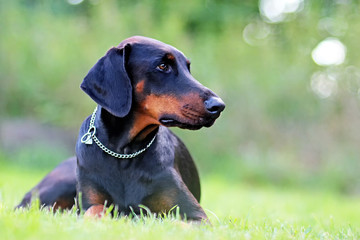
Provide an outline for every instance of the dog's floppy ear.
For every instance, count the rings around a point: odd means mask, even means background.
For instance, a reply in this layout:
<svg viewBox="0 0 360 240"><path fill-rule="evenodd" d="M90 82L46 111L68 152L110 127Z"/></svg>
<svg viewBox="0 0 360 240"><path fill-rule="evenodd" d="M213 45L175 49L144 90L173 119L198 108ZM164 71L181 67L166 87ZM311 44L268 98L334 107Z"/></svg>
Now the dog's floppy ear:
<svg viewBox="0 0 360 240"><path fill-rule="evenodd" d="M125 67L127 58L131 48L129 44L120 49L113 47L91 68L81 85L81 89L86 93L98 104L112 114L118 117L123 117L127 115L131 109L132 99L132 88L130 80Z"/></svg>

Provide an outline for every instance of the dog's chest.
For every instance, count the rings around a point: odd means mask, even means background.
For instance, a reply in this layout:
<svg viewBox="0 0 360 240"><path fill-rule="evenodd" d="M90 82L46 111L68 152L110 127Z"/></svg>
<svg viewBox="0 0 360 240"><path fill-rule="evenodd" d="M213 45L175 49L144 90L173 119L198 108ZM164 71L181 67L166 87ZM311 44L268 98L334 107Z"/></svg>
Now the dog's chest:
<svg viewBox="0 0 360 240"><path fill-rule="evenodd" d="M106 180L103 185L108 189L106 189L111 198L114 205L118 206L120 211L126 213L132 208L138 214L140 204L144 204L144 199L147 199L156 193L156 186L158 177L171 166L169 164L163 165L156 161L155 163L145 157L145 158L140 161L136 159L128 160L121 160L116 162L110 170L105 172L109 173L105 175L103 179Z"/></svg>

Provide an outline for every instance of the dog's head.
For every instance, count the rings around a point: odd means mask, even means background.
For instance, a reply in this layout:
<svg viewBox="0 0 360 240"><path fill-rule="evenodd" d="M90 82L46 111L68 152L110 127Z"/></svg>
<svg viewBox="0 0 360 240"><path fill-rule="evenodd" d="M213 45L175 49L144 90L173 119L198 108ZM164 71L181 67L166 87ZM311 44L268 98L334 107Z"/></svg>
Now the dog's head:
<svg viewBox="0 0 360 240"><path fill-rule="evenodd" d="M137 36L125 40L117 47L111 48L93 67L83 81L81 87L93 100L112 114L118 117L124 117L129 114L131 109L145 121L151 124L161 124L168 127L173 126L189 129L198 129L204 126L208 127L213 124L225 107L224 103L217 95L194 79L190 72L190 62L180 51L169 45L153 39Z"/></svg>

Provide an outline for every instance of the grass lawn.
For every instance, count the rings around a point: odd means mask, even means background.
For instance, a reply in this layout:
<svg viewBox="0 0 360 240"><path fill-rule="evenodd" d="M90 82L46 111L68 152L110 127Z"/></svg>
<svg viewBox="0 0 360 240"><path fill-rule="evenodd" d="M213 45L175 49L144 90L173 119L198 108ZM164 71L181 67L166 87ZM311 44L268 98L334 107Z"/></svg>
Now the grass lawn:
<svg viewBox="0 0 360 240"><path fill-rule="evenodd" d="M201 202L212 222L212 226L206 225L186 224L174 218L162 219L147 217L131 220L124 217L117 219L106 217L100 220L86 219L71 212L53 214L45 210L41 211L34 208L26 211L13 211L13 206L19 202L25 192L39 180L47 172L21 169L0 163L0 239L67 239L178 239L360 239L360 198L344 196L335 193L297 189L282 189L271 187L253 187L241 184L233 184L216 177L202 179L203 193Z"/></svg>

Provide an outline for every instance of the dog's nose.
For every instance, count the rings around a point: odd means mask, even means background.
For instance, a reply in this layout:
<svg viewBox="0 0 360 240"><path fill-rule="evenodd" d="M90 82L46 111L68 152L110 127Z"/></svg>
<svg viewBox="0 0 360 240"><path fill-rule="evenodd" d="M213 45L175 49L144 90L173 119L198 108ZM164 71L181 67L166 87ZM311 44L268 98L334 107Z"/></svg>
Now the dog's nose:
<svg viewBox="0 0 360 240"><path fill-rule="evenodd" d="M221 113L224 110L225 106L224 102L218 97L211 97L204 102L206 108L208 112L214 115L217 114Z"/></svg>

